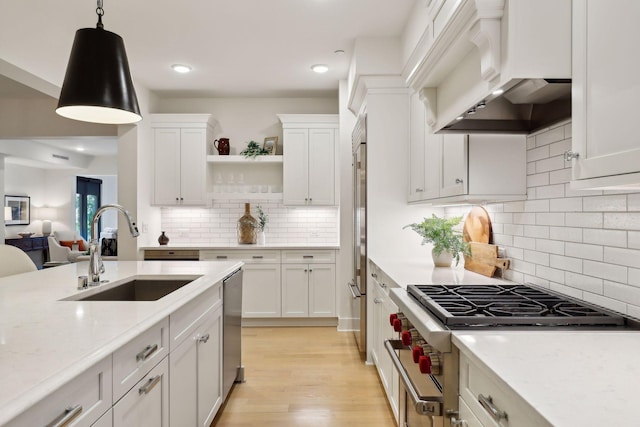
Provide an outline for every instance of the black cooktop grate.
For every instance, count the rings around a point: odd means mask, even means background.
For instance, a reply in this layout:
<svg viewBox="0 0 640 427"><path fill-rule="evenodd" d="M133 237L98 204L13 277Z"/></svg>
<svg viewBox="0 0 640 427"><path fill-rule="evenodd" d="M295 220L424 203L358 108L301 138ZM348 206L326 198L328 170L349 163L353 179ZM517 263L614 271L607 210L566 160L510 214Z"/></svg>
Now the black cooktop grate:
<svg viewBox="0 0 640 427"><path fill-rule="evenodd" d="M527 285L497 285L409 285L407 289L409 294L447 326L453 329L457 328L491 326L559 326L583 326L600 327L623 326L627 323L623 316L589 304L543 289Z"/></svg>

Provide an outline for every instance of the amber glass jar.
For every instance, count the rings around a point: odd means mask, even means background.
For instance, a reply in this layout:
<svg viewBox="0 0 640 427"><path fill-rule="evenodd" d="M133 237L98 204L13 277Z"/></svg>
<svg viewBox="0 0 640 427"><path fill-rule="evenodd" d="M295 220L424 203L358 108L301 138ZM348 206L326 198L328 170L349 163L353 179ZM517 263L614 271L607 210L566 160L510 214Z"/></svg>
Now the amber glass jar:
<svg viewBox="0 0 640 427"><path fill-rule="evenodd" d="M256 244L257 240L258 225L258 221L250 214L250 203L245 203L245 212L243 216L238 220L237 227L237 235L239 244Z"/></svg>

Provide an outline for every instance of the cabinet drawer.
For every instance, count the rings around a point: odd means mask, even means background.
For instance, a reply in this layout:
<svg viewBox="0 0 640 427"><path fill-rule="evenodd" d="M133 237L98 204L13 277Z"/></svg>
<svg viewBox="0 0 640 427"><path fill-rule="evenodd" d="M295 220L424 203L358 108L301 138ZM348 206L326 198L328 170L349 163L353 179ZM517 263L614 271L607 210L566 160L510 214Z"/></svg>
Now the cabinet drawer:
<svg viewBox="0 0 640 427"><path fill-rule="evenodd" d="M65 426L70 427L74 426L79 427L90 426L112 407L112 360L109 356L98 363L54 392L8 424L7 427L37 426L49 425L55 420L59 421L65 417L70 420Z"/></svg>
<svg viewBox="0 0 640 427"><path fill-rule="evenodd" d="M335 251L331 250L286 250L282 252L282 263L335 263Z"/></svg>
<svg viewBox="0 0 640 427"><path fill-rule="evenodd" d="M119 401L113 406L113 426L158 427L169 427L169 377L168 358L166 357L145 376Z"/></svg>
<svg viewBox="0 0 640 427"><path fill-rule="evenodd" d="M138 336L115 352L113 354L113 401L115 402L134 386L147 372L168 354L169 344L168 340L169 336L169 323L168 318L166 318Z"/></svg>
<svg viewBox="0 0 640 427"><path fill-rule="evenodd" d="M201 260L227 260L242 261L246 263L279 263L281 258L279 250L205 250L201 252Z"/></svg>
<svg viewBox="0 0 640 427"><path fill-rule="evenodd" d="M549 423L523 400L513 393L506 385L502 384L498 378L493 378L487 370L471 361L467 356L461 353L460 358L460 395L473 413L480 421L483 426L501 427L525 425L551 427ZM494 418L488 410L479 402L483 398L492 400L490 404L498 411L505 413L507 417Z"/></svg>
<svg viewBox="0 0 640 427"><path fill-rule="evenodd" d="M180 343L194 332L200 319L210 310L222 304L222 284L220 281L202 294L179 309L169 317L170 350L175 349Z"/></svg>

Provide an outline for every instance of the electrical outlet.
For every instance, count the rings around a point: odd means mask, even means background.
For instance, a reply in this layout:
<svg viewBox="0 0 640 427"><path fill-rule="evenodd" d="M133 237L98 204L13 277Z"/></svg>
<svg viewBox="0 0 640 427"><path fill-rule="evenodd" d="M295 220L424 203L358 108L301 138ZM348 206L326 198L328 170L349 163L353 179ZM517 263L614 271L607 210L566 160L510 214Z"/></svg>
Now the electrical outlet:
<svg viewBox="0 0 640 427"><path fill-rule="evenodd" d="M148 231L148 224L144 222L142 222L141 227L141 232L143 233L147 233Z"/></svg>

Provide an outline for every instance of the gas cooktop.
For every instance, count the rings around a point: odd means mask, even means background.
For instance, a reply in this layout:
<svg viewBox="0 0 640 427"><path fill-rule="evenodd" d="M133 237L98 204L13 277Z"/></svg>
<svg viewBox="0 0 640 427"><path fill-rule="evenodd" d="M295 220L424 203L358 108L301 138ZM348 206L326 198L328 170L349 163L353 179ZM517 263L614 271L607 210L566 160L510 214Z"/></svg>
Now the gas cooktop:
<svg viewBox="0 0 640 427"><path fill-rule="evenodd" d="M491 327L589 327L593 329L617 327L626 328L637 328L639 323L618 313L531 285L510 284L497 284L493 285L408 285L407 292L428 311L434 315L447 327L451 329Z"/></svg>

